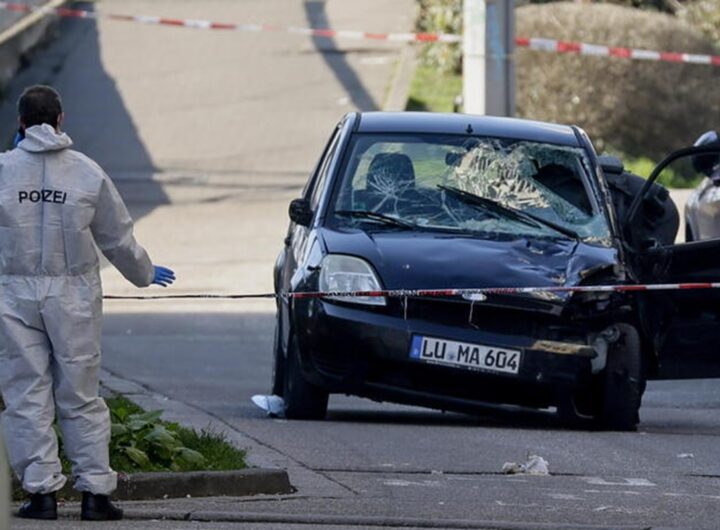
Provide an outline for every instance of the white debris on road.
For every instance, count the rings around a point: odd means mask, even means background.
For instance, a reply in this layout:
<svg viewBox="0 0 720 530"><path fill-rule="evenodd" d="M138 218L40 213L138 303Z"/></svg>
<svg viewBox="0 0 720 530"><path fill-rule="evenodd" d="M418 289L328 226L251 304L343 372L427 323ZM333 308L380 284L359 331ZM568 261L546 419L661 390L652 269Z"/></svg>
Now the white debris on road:
<svg viewBox="0 0 720 530"><path fill-rule="evenodd" d="M502 467L502 472L505 474L520 474L542 476L546 476L550 474L549 469L549 463L542 457L535 455L531 455L526 463L520 464L512 462L506 462Z"/></svg>
<svg viewBox="0 0 720 530"><path fill-rule="evenodd" d="M282 397L275 395L252 395L251 401L258 407L267 412L267 415L272 418L284 417L285 409L284 401Z"/></svg>

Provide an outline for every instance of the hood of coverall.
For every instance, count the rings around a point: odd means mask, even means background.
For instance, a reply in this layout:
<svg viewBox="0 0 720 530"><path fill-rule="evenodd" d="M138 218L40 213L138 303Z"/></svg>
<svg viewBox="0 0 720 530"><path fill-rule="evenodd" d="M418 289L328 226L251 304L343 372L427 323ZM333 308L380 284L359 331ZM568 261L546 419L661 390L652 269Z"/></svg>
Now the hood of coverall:
<svg viewBox="0 0 720 530"><path fill-rule="evenodd" d="M35 153L61 150L72 146L73 143L70 137L65 133L58 133L50 124L34 125L25 131L25 137L17 146L26 151Z"/></svg>

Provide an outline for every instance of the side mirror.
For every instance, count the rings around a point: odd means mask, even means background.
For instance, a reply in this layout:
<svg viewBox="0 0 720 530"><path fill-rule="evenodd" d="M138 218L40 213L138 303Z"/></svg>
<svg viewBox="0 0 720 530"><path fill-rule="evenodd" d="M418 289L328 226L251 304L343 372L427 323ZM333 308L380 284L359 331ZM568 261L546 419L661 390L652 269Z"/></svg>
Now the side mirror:
<svg viewBox="0 0 720 530"><path fill-rule="evenodd" d="M306 199L301 198L299 199L292 200L289 206L289 216L292 221L301 226L309 226L313 217L313 213L310 207L310 202Z"/></svg>

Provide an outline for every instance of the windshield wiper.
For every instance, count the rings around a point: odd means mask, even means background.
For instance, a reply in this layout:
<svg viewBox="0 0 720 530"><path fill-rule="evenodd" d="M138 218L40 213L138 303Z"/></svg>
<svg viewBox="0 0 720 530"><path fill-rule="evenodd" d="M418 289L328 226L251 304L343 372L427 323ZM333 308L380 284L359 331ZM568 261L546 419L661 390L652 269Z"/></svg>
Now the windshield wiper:
<svg viewBox="0 0 720 530"><path fill-rule="evenodd" d="M359 219L367 219L380 222L387 225L411 229L417 228L417 225L414 224L395 217L390 216L376 212L365 210L340 210L334 212L334 214Z"/></svg>
<svg viewBox="0 0 720 530"><path fill-rule="evenodd" d="M494 200L479 196L455 187L442 185L437 185L438 188L451 194L466 203L480 206L488 211L525 224L536 227L544 227L549 228L570 238L578 240L580 235L570 229L530 213L506 206Z"/></svg>

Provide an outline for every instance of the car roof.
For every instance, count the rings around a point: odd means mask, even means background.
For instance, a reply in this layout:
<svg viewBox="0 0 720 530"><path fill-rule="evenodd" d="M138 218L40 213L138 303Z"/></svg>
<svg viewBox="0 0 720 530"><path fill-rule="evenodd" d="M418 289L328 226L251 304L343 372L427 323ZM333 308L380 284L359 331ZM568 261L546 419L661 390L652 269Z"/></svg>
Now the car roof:
<svg viewBox="0 0 720 530"><path fill-rule="evenodd" d="M360 120L355 131L363 133L423 133L446 134L471 134L475 136L485 136L528 140L576 147L580 145L572 127L564 125L514 118L506 118L453 113L413 112L359 112Z"/></svg>

